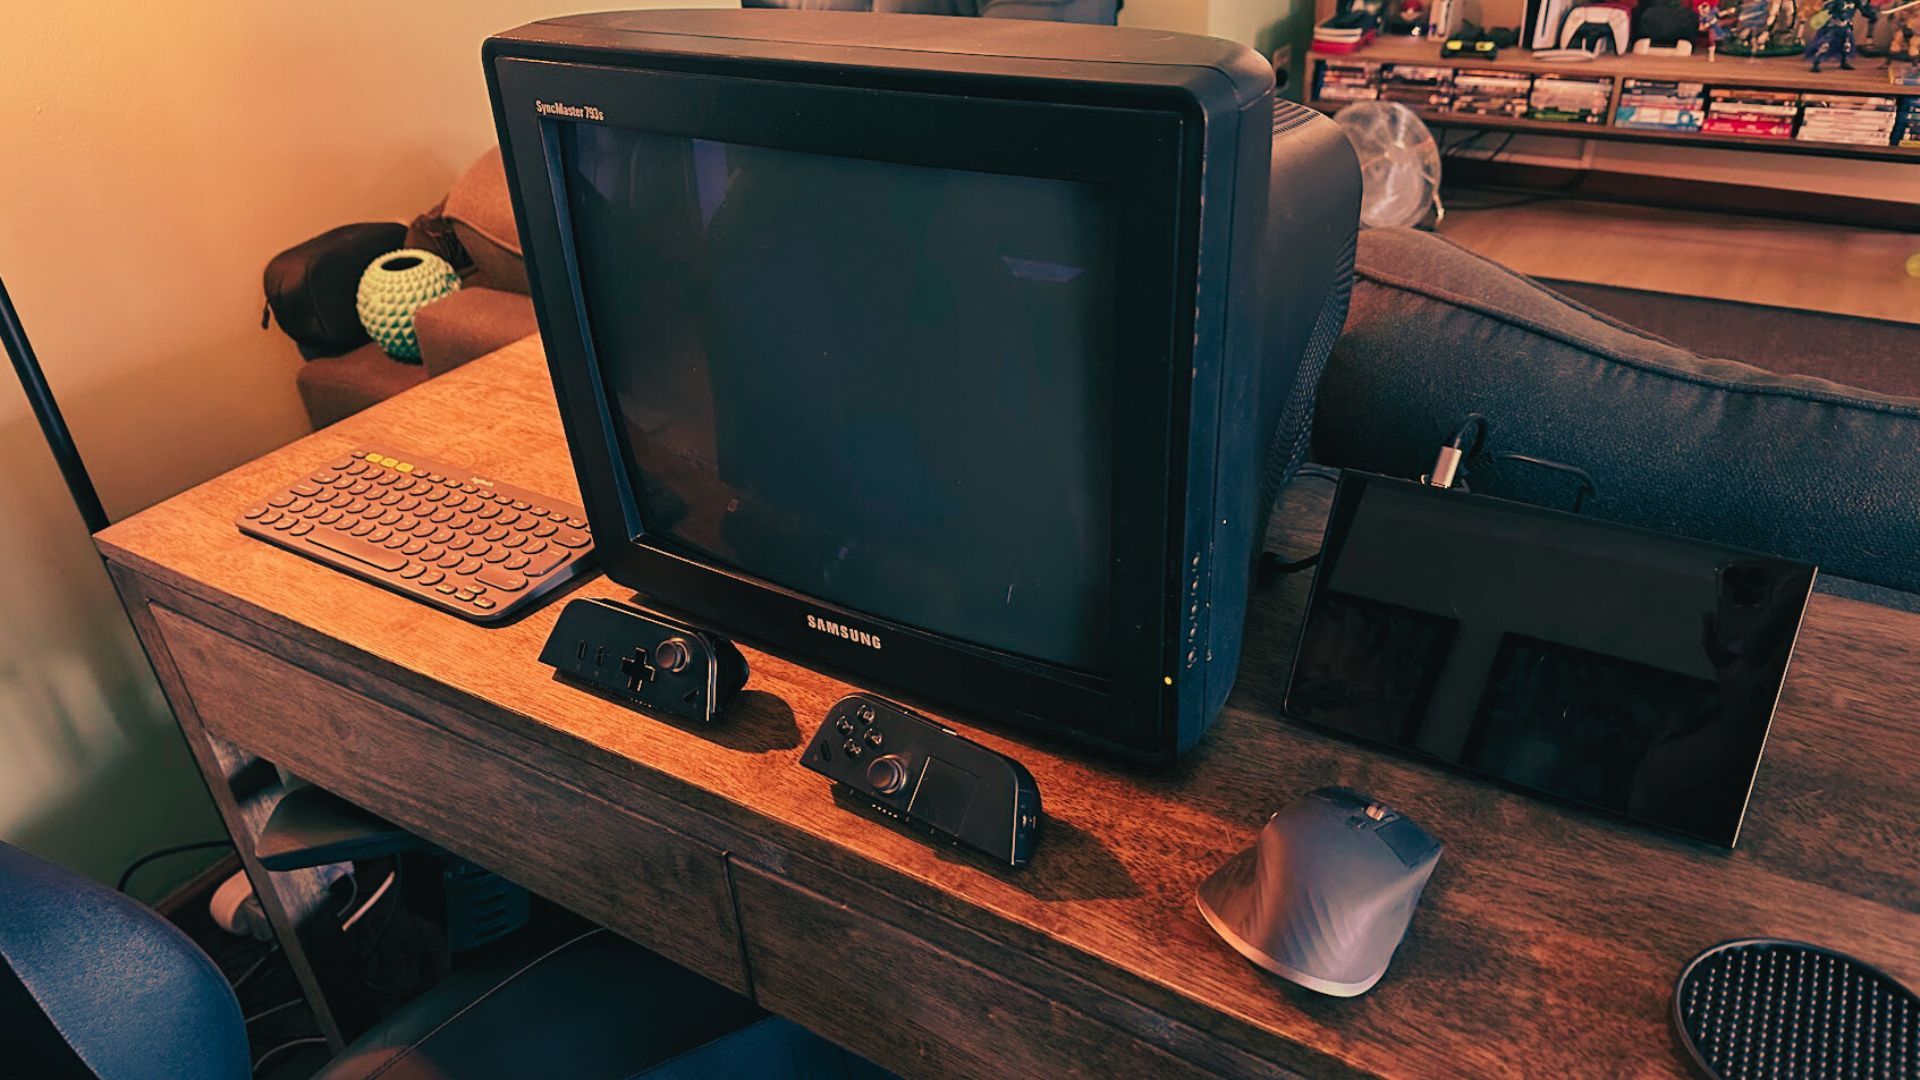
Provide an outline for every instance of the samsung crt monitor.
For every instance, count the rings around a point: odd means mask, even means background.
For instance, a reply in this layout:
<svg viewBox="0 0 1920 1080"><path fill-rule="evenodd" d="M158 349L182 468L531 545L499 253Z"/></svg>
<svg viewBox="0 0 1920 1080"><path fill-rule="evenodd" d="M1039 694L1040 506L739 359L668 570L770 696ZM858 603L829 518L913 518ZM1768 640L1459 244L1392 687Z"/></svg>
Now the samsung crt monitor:
<svg viewBox="0 0 1920 1080"><path fill-rule="evenodd" d="M1272 71L1250 50L1214 39L1124 29L1015 21L792 11L684 11L605 14L541 21L488 40L483 54L540 325L593 533L609 576L658 606L775 651L977 716L1046 730L1135 760L1166 761L1196 740L1222 705L1235 673L1251 575L1276 473L1301 436L1311 387L1295 392L1301 370L1316 371L1344 317L1360 191L1354 156L1330 121L1274 97Z"/></svg>

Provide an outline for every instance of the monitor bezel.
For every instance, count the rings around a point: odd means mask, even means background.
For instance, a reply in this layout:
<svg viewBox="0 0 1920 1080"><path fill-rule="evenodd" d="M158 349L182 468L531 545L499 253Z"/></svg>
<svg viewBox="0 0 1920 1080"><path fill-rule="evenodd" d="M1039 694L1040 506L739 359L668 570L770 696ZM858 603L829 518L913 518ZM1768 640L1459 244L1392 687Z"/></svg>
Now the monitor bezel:
<svg viewBox="0 0 1920 1080"><path fill-rule="evenodd" d="M1200 134L1193 129L1190 98L1117 85L1102 99L1081 84L948 73L836 72L832 84L806 80L818 69L773 63L625 54L623 64L560 63L506 56L492 58L495 100L540 326L597 548L610 578L687 617L785 653L983 715L1045 729L1125 757L1164 763L1175 753L1179 555L1184 550L1188 377L1191 362ZM622 431L603 386L578 280L558 134L569 123L590 123L884 161L1090 182L1111 187L1119 225L1113 401L1109 671L1090 673L844 608L649 537L636 500ZM880 649L812 628L809 617L880 637ZM594 110L597 119L540 112L539 103Z"/></svg>

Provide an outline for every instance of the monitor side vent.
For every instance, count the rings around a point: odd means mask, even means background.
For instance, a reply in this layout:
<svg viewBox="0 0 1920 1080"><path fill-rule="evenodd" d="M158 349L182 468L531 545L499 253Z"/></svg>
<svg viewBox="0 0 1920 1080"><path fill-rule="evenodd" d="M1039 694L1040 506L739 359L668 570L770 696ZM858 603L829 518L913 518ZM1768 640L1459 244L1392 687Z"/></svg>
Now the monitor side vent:
<svg viewBox="0 0 1920 1080"><path fill-rule="evenodd" d="M1280 489L1290 480L1308 454L1317 389L1334 343L1345 326L1353 285L1358 230L1351 232L1335 265L1335 279L1321 307L1300 362L1296 377L1266 453L1259 504L1259 519L1263 533ZM1276 129L1280 128L1280 109L1276 106Z"/></svg>
<svg viewBox="0 0 1920 1080"><path fill-rule="evenodd" d="M1313 109L1289 100L1276 98L1274 102L1272 131L1275 137L1307 122L1319 114Z"/></svg>

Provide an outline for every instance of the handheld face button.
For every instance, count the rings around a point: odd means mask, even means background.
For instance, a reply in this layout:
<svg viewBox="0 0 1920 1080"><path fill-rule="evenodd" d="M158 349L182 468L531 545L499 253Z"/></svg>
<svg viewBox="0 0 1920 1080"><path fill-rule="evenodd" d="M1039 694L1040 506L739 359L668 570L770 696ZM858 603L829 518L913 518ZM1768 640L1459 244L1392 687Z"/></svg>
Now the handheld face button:
<svg viewBox="0 0 1920 1080"><path fill-rule="evenodd" d="M895 794L904 789L907 781L907 769L904 759L896 754L888 754L877 758L868 765L866 772L868 782L879 794L890 795Z"/></svg>
<svg viewBox="0 0 1920 1080"><path fill-rule="evenodd" d="M689 666L692 656L688 643L683 638L675 637L662 642L656 649L655 662L661 669L674 674L682 672Z"/></svg>

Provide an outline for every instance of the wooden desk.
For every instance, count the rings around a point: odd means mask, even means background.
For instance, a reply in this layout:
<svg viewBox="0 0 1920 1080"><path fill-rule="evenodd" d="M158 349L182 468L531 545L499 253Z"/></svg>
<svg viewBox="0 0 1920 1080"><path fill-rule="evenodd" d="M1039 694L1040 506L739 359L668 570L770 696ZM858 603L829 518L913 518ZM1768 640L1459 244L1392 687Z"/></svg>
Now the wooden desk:
<svg viewBox="0 0 1920 1080"><path fill-rule="evenodd" d="M1565 809L1290 726L1276 715L1306 583L1302 575L1269 586L1254 607L1239 687L1215 730L1173 770L1139 774L948 715L953 726L1025 761L1042 787L1048 819L1032 866L1001 873L835 806L824 781L794 760L825 708L851 687L797 664L747 648L753 678L720 727L698 731L635 714L558 682L535 660L559 603L504 629L480 629L238 534L231 521L249 503L362 441L410 449L562 496L576 490L537 343L529 339L112 526L98 541L197 758L277 921L298 898L298 876L265 874L246 851L273 794L236 801L225 780L253 754L315 781L908 1075L1669 1075L1681 1068L1666 1022L1670 987L1683 961L1704 946L1737 935L1774 934L1836 945L1920 986L1920 618L1822 596L1812 604L1738 852L1726 853ZM1309 789L1336 781L1374 792L1410 810L1449 847L1384 982L1358 1000L1324 998L1256 971L1206 928L1192 901L1196 883L1251 838L1270 811ZM1325 485L1300 485L1280 539L1291 557L1316 546ZM624 596L601 577L572 595Z"/></svg>

